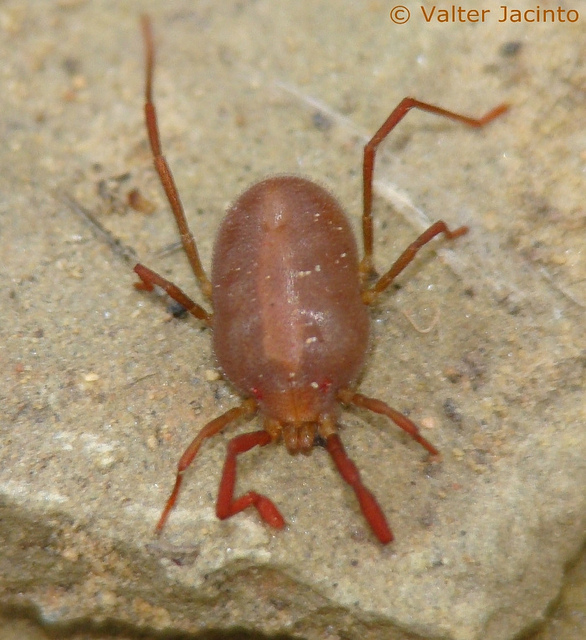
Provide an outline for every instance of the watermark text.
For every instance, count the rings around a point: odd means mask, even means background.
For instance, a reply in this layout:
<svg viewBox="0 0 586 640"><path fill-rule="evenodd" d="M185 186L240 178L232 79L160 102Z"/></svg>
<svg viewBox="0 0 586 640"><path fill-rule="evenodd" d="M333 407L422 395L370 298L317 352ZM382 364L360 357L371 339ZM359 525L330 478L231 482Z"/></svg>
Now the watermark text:
<svg viewBox="0 0 586 640"><path fill-rule="evenodd" d="M471 23L485 23L491 21L503 23L575 23L579 21L580 15L576 9L570 9L559 6L554 8L544 8L538 5L528 9L520 9L501 4L498 8L490 9L473 9L457 5L450 5L444 6L432 5L427 7L420 5L420 15L426 23L454 24ZM390 10L390 19L397 24L403 24L409 21L412 13L404 5L397 5Z"/></svg>

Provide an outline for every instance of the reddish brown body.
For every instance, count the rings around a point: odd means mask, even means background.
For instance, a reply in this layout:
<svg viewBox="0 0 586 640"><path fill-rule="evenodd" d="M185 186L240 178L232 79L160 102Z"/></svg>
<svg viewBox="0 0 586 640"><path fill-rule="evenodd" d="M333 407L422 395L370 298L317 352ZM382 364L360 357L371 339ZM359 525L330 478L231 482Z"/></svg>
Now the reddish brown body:
<svg viewBox="0 0 586 640"><path fill-rule="evenodd" d="M263 429L234 437L229 443L215 511L223 520L253 505L267 524L281 529L286 521L268 497L250 491L235 499L236 456L282 438L290 452L310 451L319 436L344 480L353 488L364 516L381 543L389 543L394 538L375 496L364 486L357 469L344 450L336 429L341 404L354 405L387 416L432 454L437 454L435 447L421 436L414 422L382 402L354 391L366 355L369 339L368 305L372 304L413 259L419 249L441 232L450 240L468 232L465 226L452 231L440 220L419 236L372 286L369 282L373 269L372 184L376 147L413 107L479 128L508 109L503 104L477 120L405 97L365 147L363 167L363 258L359 260L355 239L343 209L325 189L306 179L292 176L273 176L252 186L232 205L222 224L215 244L211 282L204 271L170 170L162 154L152 90L154 49L149 19L142 18L147 61L145 115L155 165L172 209L184 248L202 290L213 306L213 315L164 278L139 263L134 269L141 279L137 288L151 290L157 285L213 330L213 346L219 367L244 398L243 403L209 422L200 430L179 461L175 485L156 528L160 532L177 500L184 473L205 441L239 418L249 418L258 412L264 417Z"/></svg>
<svg viewBox="0 0 586 640"><path fill-rule="evenodd" d="M354 236L344 213L334 198L324 189L306 179L290 176L276 176L256 184L244 193L228 211L217 236L212 266L213 344L218 363L234 386L244 395L255 397L264 416L285 423L317 423L320 415L337 410L339 389L354 385L364 362L369 337L369 315L361 297L358 252Z"/></svg>

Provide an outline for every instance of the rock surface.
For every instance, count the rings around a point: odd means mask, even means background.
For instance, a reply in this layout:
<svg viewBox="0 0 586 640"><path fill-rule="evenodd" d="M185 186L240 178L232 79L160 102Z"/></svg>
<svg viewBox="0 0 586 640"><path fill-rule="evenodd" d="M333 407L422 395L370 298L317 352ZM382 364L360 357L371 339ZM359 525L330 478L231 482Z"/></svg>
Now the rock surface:
<svg viewBox="0 0 586 640"><path fill-rule="evenodd" d="M228 384L215 376L208 332L187 320L171 320L162 303L132 289L134 255L193 293L196 288L181 254L157 255L177 237L151 165L142 122L142 49L136 16L146 3L97 2L3 3L0 9L0 43L4 52L0 166L0 377L0 540L0 608L30 614L71 633L78 627L199 632L235 629L305 638L394 638L507 639L539 623L561 590L565 567L583 547L586 529L586 433L585 384L584 133L577 114L583 107L584 20L574 24L424 24L419 15L403 26L390 24L387 6L322 3L226 2L219 13L213 3L178 0L150 5L159 46L156 91L166 152L174 171L206 265L222 210L250 183L273 171L303 173L331 187L359 226L361 145L400 99L409 94L478 116L504 99L513 104L511 112L480 133L426 116L409 116L383 151L377 165L376 234L377 263L382 270L431 220L470 224L472 232L452 247L425 252L373 312L374 346L360 389L408 413L442 451L442 463L429 463L423 450L384 420L357 411L344 415L343 441L390 518L397 542L384 549L376 543L324 450L293 458L281 447L267 447L239 459L240 486L269 494L289 521L285 532L273 533L250 511L222 523L213 516L216 491L228 434L206 444L185 482L185 489L161 539L152 530L170 489L179 455L202 424L239 402ZM134 188L157 207L154 214L127 208L127 194Z"/></svg>

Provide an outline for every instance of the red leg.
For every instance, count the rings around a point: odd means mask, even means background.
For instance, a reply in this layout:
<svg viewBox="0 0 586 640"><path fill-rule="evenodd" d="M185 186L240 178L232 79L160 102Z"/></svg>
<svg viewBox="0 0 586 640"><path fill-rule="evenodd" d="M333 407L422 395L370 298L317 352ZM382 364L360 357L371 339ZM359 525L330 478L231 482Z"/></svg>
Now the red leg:
<svg viewBox="0 0 586 640"><path fill-rule="evenodd" d="M271 437L268 432L261 430L235 437L229 442L227 455L219 488L216 510L217 518L226 519L252 505L257 509L262 519L271 526L278 529L284 528L285 520L275 505L266 497L255 492L251 491L234 500L234 492L236 480L236 456L247 451L256 446L265 446L271 442Z"/></svg>
<svg viewBox="0 0 586 640"><path fill-rule="evenodd" d="M419 250L436 236L442 232L448 239L453 239L465 234L468 232L468 227L463 226L451 231L442 220L436 222L415 240L399 257L387 272L377 280L374 286L363 291L362 297L364 304L371 304L393 281L408 265L412 261Z"/></svg>
<svg viewBox="0 0 586 640"><path fill-rule="evenodd" d="M142 22L143 36L145 44L146 77L145 86L145 113L146 125L153 157L154 164L172 210L179 231L182 244L191 266L203 292L207 297L211 298L211 284L202 266L196 244L188 225L182 203L170 169L162 153L156 110L152 96L152 90L154 70L154 44L150 20L147 15L142 15Z"/></svg>
<svg viewBox="0 0 586 640"><path fill-rule="evenodd" d="M177 500L185 471L193 461L200 448L203 441L219 432L232 422L241 417L250 417L256 410L256 401L249 399L242 403L239 407L233 408L204 426L196 437L186 449L179 462L175 485L162 513L156 528L157 533L160 533L166 522Z"/></svg>
<svg viewBox="0 0 586 640"><path fill-rule="evenodd" d="M373 234L372 211L372 186L376 151L378 146L411 109L415 108L460 122L476 128L484 126L508 110L509 106L505 104L501 104L480 118L472 118L423 102L407 97L402 100L364 148L363 171L363 228L364 256L360 266L360 270L364 280L373 272Z"/></svg>
<svg viewBox="0 0 586 640"><path fill-rule="evenodd" d="M352 404L389 417L398 426L406 432L433 455L439 455L438 450L420 434L418 427L408 418L399 412L393 409L382 401L377 399L368 397L350 390L340 390L338 396L341 401L346 404Z"/></svg>
<svg viewBox="0 0 586 640"><path fill-rule="evenodd" d="M135 265L134 270L141 279L142 282L135 283L135 287L140 290L152 291L155 286L161 287L170 297L184 307L186 311L209 326L212 327L212 314L208 313L204 308L190 299L184 292L171 282L139 263Z"/></svg>
<svg viewBox="0 0 586 640"><path fill-rule="evenodd" d="M386 519L375 497L362 483L359 472L355 465L348 456L337 433L328 436L326 442L326 447L333 459L339 472L344 480L353 488L357 497L364 516L375 534L381 543L388 544L393 540L393 536Z"/></svg>

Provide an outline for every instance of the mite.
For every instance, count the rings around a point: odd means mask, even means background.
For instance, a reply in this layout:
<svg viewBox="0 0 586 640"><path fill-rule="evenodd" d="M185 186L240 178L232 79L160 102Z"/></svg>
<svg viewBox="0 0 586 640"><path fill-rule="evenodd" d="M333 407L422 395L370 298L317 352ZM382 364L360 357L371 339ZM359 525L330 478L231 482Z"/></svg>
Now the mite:
<svg viewBox="0 0 586 640"><path fill-rule="evenodd" d="M243 402L205 425L180 458L174 487L155 529L160 533L176 503L185 471L193 461L203 442L238 420L262 416L262 429L234 437L228 445L216 506L217 518L226 519L253 505L265 523L280 530L286 522L270 498L253 491L234 497L237 456L253 448L282 440L290 453L308 453L316 443L325 446L344 481L353 488L363 515L381 544L388 544L394 537L375 496L366 488L354 463L347 455L337 431L342 406L354 406L387 416L435 457L439 451L421 435L415 423L383 402L358 393L355 388L369 348L369 308L414 258L418 250L440 233L450 240L467 233L467 226L451 230L440 220L418 237L383 275L377 279L373 263L372 184L376 148L411 109L419 109L475 127L482 127L508 109L502 104L477 120L410 98L403 99L364 148L363 173L363 255L360 260L352 229L341 206L327 190L305 178L286 175L272 176L250 187L230 207L221 225L214 245L211 280L204 270L170 169L162 153L157 117L153 101L154 45L150 18L141 17L146 54L145 118L154 164L172 210L187 258L213 313L192 300L175 285L139 263L133 268L140 280L135 287L149 291L158 286L211 330L217 366L242 396Z"/></svg>

